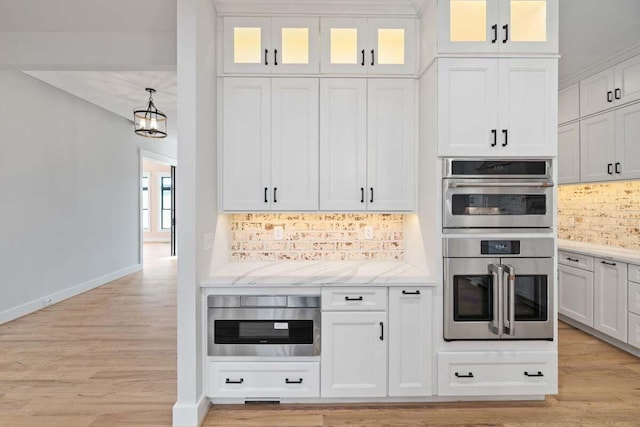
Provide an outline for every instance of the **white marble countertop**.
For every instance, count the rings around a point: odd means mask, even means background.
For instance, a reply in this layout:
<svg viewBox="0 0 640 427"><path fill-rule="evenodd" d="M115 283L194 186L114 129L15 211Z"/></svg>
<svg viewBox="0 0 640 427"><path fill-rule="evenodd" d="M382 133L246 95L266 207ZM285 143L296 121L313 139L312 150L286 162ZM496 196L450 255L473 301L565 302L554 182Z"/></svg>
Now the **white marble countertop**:
<svg viewBox="0 0 640 427"><path fill-rule="evenodd" d="M295 285L300 286L346 286L369 285L384 285L388 286L413 284L424 286L437 286L440 281L422 271L405 261L283 261L281 262L229 262L216 271L208 278L200 283L201 287L212 287L254 285L285 286Z"/></svg>
<svg viewBox="0 0 640 427"><path fill-rule="evenodd" d="M560 250L578 253L603 258L610 259L635 264L640 264L640 251L612 247L587 243L575 241L558 239L558 249Z"/></svg>

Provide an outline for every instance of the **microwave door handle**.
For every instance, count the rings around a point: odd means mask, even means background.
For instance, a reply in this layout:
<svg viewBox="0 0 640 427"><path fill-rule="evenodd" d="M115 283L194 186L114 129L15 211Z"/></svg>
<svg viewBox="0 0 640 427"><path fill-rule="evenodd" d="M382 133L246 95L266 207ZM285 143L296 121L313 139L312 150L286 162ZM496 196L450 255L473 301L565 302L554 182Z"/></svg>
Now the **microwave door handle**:
<svg viewBox="0 0 640 427"><path fill-rule="evenodd" d="M490 264L489 269L493 277L493 299L492 303L493 311L493 316L490 329L495 335L501 336L503 332L502 310L502 287L503 267L495 264Z"/></svg>
<svg viewBox="0 0 640 427"><path fill-rule="evenodd" d="M449 188L473 188L502 187L538 188L545 188L554 187L554 181L546 181L544 182L495 182L488 183L478 182L449 182Z"/></svg>
<svg viewBox="0 0 640 427"><path fill-rule="evenodd" d="M508 289L505 296L506 300L505 304L507 308L507 312L505 318L505 329L507 334L512 336L515 335L515 285L516 277L515 268L510 265L504 265L504 275L507 280L506 282Z"/></svg>

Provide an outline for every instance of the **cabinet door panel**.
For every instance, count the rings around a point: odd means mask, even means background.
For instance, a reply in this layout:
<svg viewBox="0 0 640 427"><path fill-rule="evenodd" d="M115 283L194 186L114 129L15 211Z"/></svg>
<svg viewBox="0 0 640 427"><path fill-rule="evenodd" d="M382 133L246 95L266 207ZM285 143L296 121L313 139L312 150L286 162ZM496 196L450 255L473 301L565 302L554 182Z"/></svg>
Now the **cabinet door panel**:
<svg viewBox="0 0 640 427"><path fill-rule="evenodd" d="M640 104L634 104L615 111L615 164L614 173L615 179L622 179L624 180L640 178Z"/></svg>
<svg viewBox="0 0 640 427"><path fill-rule="evenodd" d="M432 396L432 340L431 336L432 326L432 319L431 290L427 288L391 288L389 294L389 396Z"/></svg>
<svg viewBox="0 0 640 427"><path fill-rule="evenodd" d="M317 78L273 78L272 83L272 101L271 182L273 189L272 209L284 211L311 210L318 210L318 121L319 91Z"/></svg>
<svg viewBox="0 0 640 427"><path fill-rule="evenodd" d="M499 64L499 133L499 147L502 155L521 156L555 156L557 152L557 60L551 59L500 59ZM506 128L508 135L502 133Z"/></svg>
<svg viewBox="0 0 640 427"><path fill-rule="evenodd" d="M271 69L273 52L269 50L267 54L267 59L265 62L265 50L271 49L271 18L266 18L229 17L224 19L224 73L270 73Z"/></svg>
<svg viewBox="0 0 640 427"><path fill-rule="evenodd" d="M560 265L559 270L558 287L559 285L558 295L559 299L558 308L559 313L578 321L588 326L593 327L593 307L594 285L594 274L591 272L567 266Z"/></svg>
<svg viewBox="0 0 640 427"><path fill-rule="evenodd" d="M223 209L229 211L270 210L270 196L265 203L265 188L270 189L270 80L262 78L224 78L223 117Z"/></svg>
<svg viewBox="0 0 640 427"><path fill-rule="evenodd" d="M580 115L583 117L605 110L614 106L614 99L613 95L614 87L614 78L615 74L613 69L609 69L580 81Z"/></svg>
<svg viewBox="0 0 640 427"><path fill-rule="evenodd" d="M370 59L367 55L365 43L368 29L367 20L362 18L321 18L321 73L346 73L367 74L367 64L366 60Z"/></svg>
<svg viewBox="0 0 640 427"><path fill-rule="evenodd" d="M586 119L581 121L580 137L581 141L580 147L581 153L581 182L585 182L608 181L613 179L613 165L615 157L615 127L614 123L615 115L612 111Z"/></svg>
<svg viewBox="0 0 640 427"><path fill-rule="evenodd" d="M366 79L321 79L320 119L321 123L320 138L320 209L328 211L354 211L366 209L366 201L364 193L366 189L367 145L367 83Z"/></svg>
<svg viewBox="0 0 640 427"><path fill-rule="evenodd" d="M627 340L627 264L613 261L600 259L596 258L595 263L594 290L594 328L624 342Z"/></svg>
<svg viewBox="0 0 640 427"><path fill-rule="evenodd" d="M368 19L369 34L367 46L367 55L372 55L371 50L375 51L372 56L368 56L368 74L415 74L417 51L416 21L412 19Z"/></svg>
<svg viewBox="0 0 640 427"><path fill-rule="evenodd" d="M500 52L509 53L555 53L559 52L558 37L558 0L500 0L499 46Z"/></svg>
<svg viewBox="0 0 640 427"><path fill-rule="evenodd" d="M379 211L410 211L415 209L415 184L416 154L415 128L416 94L415 81L406 79L370 79L368 83L368 138L367 155L368 209Z"/></svg>
<svg viewBox="0 0 640 427"><path fill-rule="evenodd" d="M558 108L559 110L558 117L559 125L573 120L579 119L580 115L579 88L579 82L559 91Z"/></svg>
<svg viewBox="0 0 640 427"><path fill-rule="evenodd" d="M490 0L444 0L439 3L438 48L441 53L471 52L484 53L498 52L498 40L499 2Z"/></svg>
<svg viewBox="0 0 640 427"><path fill-rule="evenodd" d="M319 72L319 20L316 18L272 18L272 47L274 51L272 72L281 74L285 73L302 74Z"/></svg>
<svg viewBox="0 0 640 427"><path fill-rule="evenodd" d="M438 125L439 156L491 156L498 152L497 143L493 146L494 141L492 130L498 130L498 59L441 59L438 66L439 86L438 102L439 106Z"/></svg>
<svg viewBox="0 0 640 427"><path fill-rule="evenodd" d="M322 323L321 390L321 397L386 397L387 385L387 346L386 337L382 331L386 323L386 312L322 312Z"/></svg>
<svg viewBox="0 0 640 427"><path fill-rule="evenodd" d="M614 70L615 74L615 88L619 90L616 97L616 103L619 105L634 101L640 99L640 54L617 65Z"/></svg>
<svg viewBox="0 0 640 427"><path fill-rule="evenodd" d="M559 184L571 184L580 182L580 125L577 121L571 124L558 127L558 180Z"/></svg>

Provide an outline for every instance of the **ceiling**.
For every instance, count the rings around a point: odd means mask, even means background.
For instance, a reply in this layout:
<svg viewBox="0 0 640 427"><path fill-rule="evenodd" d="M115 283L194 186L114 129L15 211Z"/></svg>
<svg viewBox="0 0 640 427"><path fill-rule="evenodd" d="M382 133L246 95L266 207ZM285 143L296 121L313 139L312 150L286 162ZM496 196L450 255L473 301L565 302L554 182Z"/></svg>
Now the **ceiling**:
<svg viewBox="0 0 640 427"><path fill-rule="evenodd" d="M168 140L176 142L177 106L177 84L175 71L126 71L122 72L92 71L24 71L29 75L123 117L128 120L132 120L132 112L134 108L147 105L148 93L144 91L146 87L151 87L157 90L154 100L155 105L168 116Z"/></svg>

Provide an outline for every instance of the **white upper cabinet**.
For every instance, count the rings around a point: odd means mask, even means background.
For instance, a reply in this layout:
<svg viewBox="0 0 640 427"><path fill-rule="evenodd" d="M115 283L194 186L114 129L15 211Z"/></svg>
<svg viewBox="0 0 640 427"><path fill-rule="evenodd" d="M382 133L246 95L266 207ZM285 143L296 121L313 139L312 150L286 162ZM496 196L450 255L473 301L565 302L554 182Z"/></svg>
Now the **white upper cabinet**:
<svg viewBox="0 0 640 427"><path fill-rule="evenodd" d="M223 136L223 210L228 211L265 211L269 210L290 211L318 210L318 78L224 78Z"/></svg>
<svg viewBox="0 0 640 427"><path fill-rule="evenodd" d="M295 73L299 74L318 73L319 67L319 20L315 18L274 18L228 17L224 19L224 73Z"/></svg>
<svg viewBox="0 0 640 427"><path fill-rule="evenodd" d="M613 67L603 71L585 79L580 82L580 112L581 116L587 116L640 99L640 54Z"/></svg>
<svg viewBox="0 0 640 427"><path fill-rule="evenodd" d="M415 209L416 146L415 79L364 79L334 78L321 80L320 209L327 211L411 211Z"/></svg>
<svg viewBox="0 0 640 427"><path fill-rule="evenodd" d="M567 122L579 119L580 115L579 86L578 82L559 91L558 108L558 123L563 124Z"/></svg>
<svg viewBox="0 0 640 427"><path fill-rule="evenodd" d="M552 59L443 59L439 60L439 156L556 156L557 147L557 61Z"/></svg>
<svg viewBox="0 0 640 427"><path fill-rule="evenodd" d="M413 75L416 71L417 41L416 26L416 19L388 19L342 18L322 18L321 23L321 73L375 74L401 74Z"/></svg>
<svg viewBox="0 0 640 427"><path fill-rule="evenodd" d="M615 112L615 155L614 172L616 179L628 180L633 179L640 179L640 104L636 103L617 110Z"/></svg>
<svg viewBox="0 0 640 427"><path fill-rule="evenodd" d="M558 179L558 184L571 184L580 182L580 126L579 121L558 127L558 159L557 163Z"/></svg>
<svg viewBox="0 0 640 427"><path fill-rule="evenodd" d="M558 53L558 0L441 0L439 4L438 40L439 52L444 53Z"/></svg>

